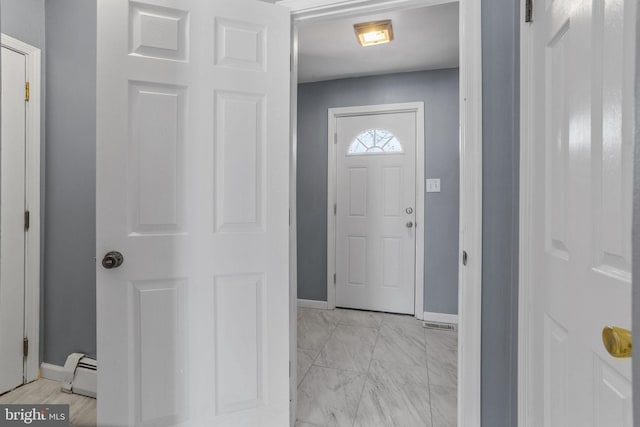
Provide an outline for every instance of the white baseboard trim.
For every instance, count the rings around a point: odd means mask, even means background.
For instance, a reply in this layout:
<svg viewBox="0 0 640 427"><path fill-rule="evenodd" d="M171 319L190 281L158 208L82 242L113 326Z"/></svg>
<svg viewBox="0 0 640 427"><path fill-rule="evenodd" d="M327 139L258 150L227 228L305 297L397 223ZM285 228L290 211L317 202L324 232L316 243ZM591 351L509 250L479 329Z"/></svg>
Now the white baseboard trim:
<svg viewBox="0 0 640 427"><path fill-rule="evenodd" d="M458 325L458 315L442 313L428 312L424 312L423 320L428 321L442 323L453 324Z"/></svg>
<svg viewBox="0 0 640 427"><path fill-rule="evenodd" d="M300 307L306 308L321 309L327 310L328 308L328 303L325 301L310 300L302 299L298 299L297 302L297 306Z"/></svg>
<svg viewBox="0 0 640 427"><path fill-rule="evenodd" d="M41 377L47 379L60 382L65 378L64 368L61 366L55 365L47 363L42 363L40 369Z"/></svg>

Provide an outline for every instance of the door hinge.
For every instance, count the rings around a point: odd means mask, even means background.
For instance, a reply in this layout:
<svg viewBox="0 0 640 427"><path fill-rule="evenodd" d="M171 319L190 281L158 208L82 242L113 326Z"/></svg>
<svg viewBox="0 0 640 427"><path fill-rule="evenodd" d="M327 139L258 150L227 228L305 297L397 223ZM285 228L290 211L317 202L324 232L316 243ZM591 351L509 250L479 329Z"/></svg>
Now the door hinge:
<svg viewBox="0 0 640 427"><path fill-rule="evenodd" d="M334 144L337 144L337 133L338 132L334 133Z"/></svg>
<svg viewBox="0 0 640 427"><path fill-rule="evenodd" d="M333 282L335 286L336 283L336 274L334 273L333 278Z"/></svg>
<svg viewBox="0 0 640 427"><path fill-rule="evenodd" d="M28 231L30 227L30 211L26 210L24 214L24 223L25 231Z"/></svg>
<svg viewBox="0 0 640 427"><path fill-rule="evenodd" d="M468 261L468 255L466 251L463 251L462 254L462 263L465 267L467 265Z"/></svg>
<svg viewBox="0 0 640 427"><path fill-rule="evenodd" d="M29 82L26 82L25 85L25 101L27 101L27 103L30 99L30 86Z"/></svg>
<svg viewBox="0 0 640 427"><path fill-rule="evenodd" d="M534 20L532 20L533 6L533 0L525 0L525 22L530 23Z"/></svg>
<svg viewBox="0 0 640 427"><path fill-rule="evenodd" d="M26 336L23 340L23 357L25 357L25 359L28 355L29 347L29 340Z"/></svg>
<svg viewBox="0 0 640 427"><path fill-rule="evenodd" d="M334 203L334 216L337 215L337 203Z"/></svg>

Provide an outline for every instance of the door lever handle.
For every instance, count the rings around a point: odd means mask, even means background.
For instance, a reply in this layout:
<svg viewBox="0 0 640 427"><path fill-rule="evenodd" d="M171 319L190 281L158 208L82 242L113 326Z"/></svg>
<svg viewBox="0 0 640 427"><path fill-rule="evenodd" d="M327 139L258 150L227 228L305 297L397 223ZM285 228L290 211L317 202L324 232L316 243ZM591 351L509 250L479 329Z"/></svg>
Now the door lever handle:
<svg viewBox="0 0 640 427"><path fill-rule="evenodd" d="M624 328L609 326L605 326L602 331L602 338L604 346L611 356L618 358L628 358L632 357L632 332Z"/></svg>

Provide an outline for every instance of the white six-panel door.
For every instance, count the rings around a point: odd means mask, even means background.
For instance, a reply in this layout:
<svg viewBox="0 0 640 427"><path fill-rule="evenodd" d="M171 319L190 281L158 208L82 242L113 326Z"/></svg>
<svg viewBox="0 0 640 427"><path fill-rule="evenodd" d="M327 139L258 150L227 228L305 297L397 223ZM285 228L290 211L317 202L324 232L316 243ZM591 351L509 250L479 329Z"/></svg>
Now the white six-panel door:
<svg viewBox="0 0 640 427"><path fill-rule="evenodd" d="M189 426L286 426L289 421L289 298L288 279L289 97L289 14L286 9L262 2L245 0L150 0L146 1L98 0L97 238L98 376L98 426L184 425ZM105 253L114 250L122 253L125 261L121 267L107 270L100 265Z"/></svg>
<svg viewBox="0 0 640 427"><path fill-rule="evenodd" d="M336 118L336 249L335 254L336 276L336 306L401 313L414 314L415 272L415 238L416 199L415 188L416 160L416 112L397 112L374 114L342 116Z"/></svg>
<svg viewBox="0 0 640 427"><path fill-rule="evenodd" d="M24 363L23 351L25 295L25 206L26 114L25 85L27 73L25 55L2 46L2 99L1 176L2 187L0 205L1 224L0 229L1 242L0 253L0 362L0 393L10 390L22 384Z"/></svg>
<svg viewBox="0 0 640 427"><path fill-rule="evenodd" d="M606 352L600 335L604 326L631 327L631 234L633 117L636 0L548 0L535 3L534 21L531 28L533 47L531 78L532 133L530 158L532 195L530 206L531 231L520 238L531 239L530 286L533 298L522 307L531 306L533 335L529 358L533 368L528 386L533 395L527 416L532 426L559 427L629 427L633 426L631 391L631 359L615 359Z"/></svg>

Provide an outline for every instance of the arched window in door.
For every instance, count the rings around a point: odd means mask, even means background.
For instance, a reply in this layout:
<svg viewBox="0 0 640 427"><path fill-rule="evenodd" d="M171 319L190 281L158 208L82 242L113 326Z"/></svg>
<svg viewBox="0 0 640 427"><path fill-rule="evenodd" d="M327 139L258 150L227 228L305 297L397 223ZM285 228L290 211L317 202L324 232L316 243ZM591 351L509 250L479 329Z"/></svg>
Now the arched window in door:
<svg viewBox="0 0 640 427"><path fill-rule="evenodd" d="M358 135L351 143L348 150L347 155L385 154L396 154L403 153L402 145L392 133L384 129L370 129Z"/></svg>

